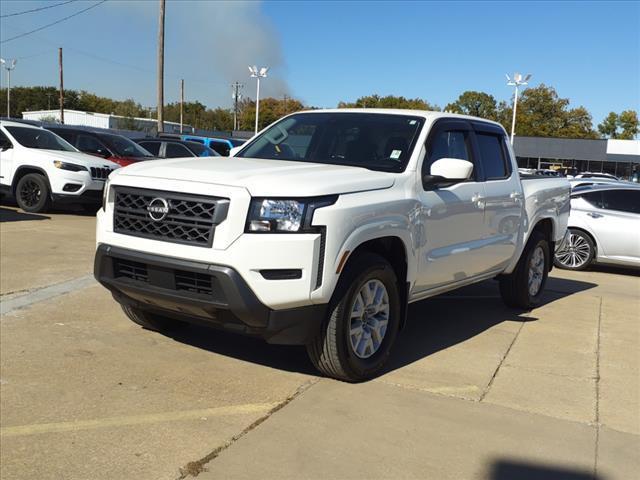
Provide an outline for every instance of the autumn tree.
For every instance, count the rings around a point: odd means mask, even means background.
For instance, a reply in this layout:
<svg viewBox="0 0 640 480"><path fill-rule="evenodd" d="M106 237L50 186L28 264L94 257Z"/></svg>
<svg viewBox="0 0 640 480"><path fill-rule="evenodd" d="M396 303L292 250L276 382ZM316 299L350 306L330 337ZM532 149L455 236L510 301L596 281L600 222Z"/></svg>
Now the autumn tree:
<svg viewBox="0 0 640 480"><path fill-rule="evenodd" d="M573 109L569 108L569 99L559 97L556 91L553 87L542 84L536 87L525 89L518 103L516 117L516 135L527 136L569 138L597 138L597 133L593 130L591 114L582 106ZM510 121L512 113L512 107L510 106L501 112L501 122L510 132Z"/></svg>

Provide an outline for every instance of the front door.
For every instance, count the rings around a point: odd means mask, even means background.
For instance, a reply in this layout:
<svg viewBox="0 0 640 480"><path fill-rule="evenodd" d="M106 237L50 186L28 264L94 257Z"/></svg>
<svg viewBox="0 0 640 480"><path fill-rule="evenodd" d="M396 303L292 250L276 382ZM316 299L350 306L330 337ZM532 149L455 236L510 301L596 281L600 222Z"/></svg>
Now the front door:
<svg viewBox="0 0 640 480"><path fill-rule="evenodd" d="M13 172L13 158L14 150L11 142L6 134L0 129L0 184L7 185L11 184Z"/></svg>
<svg viewBox="0 0 640 480"><path fill-rule="evenodd" d="M481 273L482 269L478 264L477 258L478 250L482 247L485 230L484 223L484 186L476 169L477 161L473 153L471 127L468 121L441 120L434 125L428 137L421 172L419 191L420 210L415 220L421 224L418 230L422 232L419 239L420 261L416 284L412 293L419 296L421 292L434 289L467 279ZM471 161L474 165L473 177L469 181L425 191L422 187L421 177L430 173L430 165L440 158L453 158Z"/></svg>

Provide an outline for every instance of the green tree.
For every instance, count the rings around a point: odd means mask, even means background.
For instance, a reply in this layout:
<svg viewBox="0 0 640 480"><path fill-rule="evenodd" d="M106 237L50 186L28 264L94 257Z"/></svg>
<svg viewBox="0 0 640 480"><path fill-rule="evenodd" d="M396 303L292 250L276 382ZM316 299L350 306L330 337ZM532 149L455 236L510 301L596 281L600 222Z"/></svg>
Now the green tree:
<svg viewBox="0 0 640 480"><path fill-rule="evenodd" d="M618 115L614 112L610 112L605 118L602 123L597 126L598 130L603 137L613 138L617 138L618 119Z"/></svg>
<svg viewBox="0 0 640 480"><path fill-rule="evenodd" d="M483 92L473 91L466 91L460 95L456 101L447 105L444 110L451 112L475 116L492 120L498 120L498 111L496 99L491 95Z"/></svg>
<svg viewBox="0 0 640 480"><path fill-rule="evenodd" d="M569 109L569 99L559 97L556 91L553 87L542 84L536 87L527 89L522 92L522 96L518 103L516 118L516 134L522 136L578 138L595 138L596 134L593 130L591 116L584 107ZM507 120L503 114L502 121ZM508 114L512 114L510 108Z"/></svg>
<svg viewBox="0 0 640 480"><path fill-rule="evenodd" d="M271 97L260 99L259 122L259 129L263 128L280 118L291 113L305 109L304 105L298 100L290 98L277 99ZM255 126L255 101L246 99L240 102L239 108L240 112L239 119L240 130L253 130Z"/></svg>
<svg viewBox="0 0 640 480"><path fill-rule="evenodd" d="M376 94L372 95L360 97L354 102L346 102L342 101L338 103L338 108L372 108L395 109L408 109L423 110L440 111L440 107L432 104L420 98L408 99L402 96L396 96L390 95L382 97Z"/></svg>
<svg viewBox="0 0 640 480"><path fill-rule="evenodd" d="M640 123L638 117L638 112L631 110L627 110L620 113L618 117L618 127L622 130L618 137L620 139L633 139L640 131Z"/></svg>

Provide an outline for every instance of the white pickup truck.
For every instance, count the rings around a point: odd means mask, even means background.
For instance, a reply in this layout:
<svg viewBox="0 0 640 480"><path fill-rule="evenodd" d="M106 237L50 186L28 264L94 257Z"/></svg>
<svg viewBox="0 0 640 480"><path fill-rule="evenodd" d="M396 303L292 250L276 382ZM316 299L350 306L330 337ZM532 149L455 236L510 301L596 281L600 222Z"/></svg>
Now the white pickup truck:
<svg viewBox="0 0 640 480"><path fill-rule="evenodd" d="M323 110L291 114L268 127L228 157L163 160L133 165L115 172L110 178L103 209L98 213L95 276L113 294L131 320L147 328L163 331L189 323L200 323L263 338L272 343L305 345L315 366L325 375L348 381L366 380L380 372L406 319L408 304L475 282L498 277L502 296L507 305L527 310L540 302L554 250L565 240L569 210L569 183L561 178L521 180L503 126L483 119L437 112L369 109L365 110Z"/></svg>
<svg viewBox="0 0 640 480"><path fill-rule="evenodd" d="M53 132L28 124L10 121L0 121L0 193L15 198L20 208L29 213L45 212L52 204L69 203L78 203L93 213L99 208L106 179L112 171L121 167L114 162L82 153Z"/></svg>

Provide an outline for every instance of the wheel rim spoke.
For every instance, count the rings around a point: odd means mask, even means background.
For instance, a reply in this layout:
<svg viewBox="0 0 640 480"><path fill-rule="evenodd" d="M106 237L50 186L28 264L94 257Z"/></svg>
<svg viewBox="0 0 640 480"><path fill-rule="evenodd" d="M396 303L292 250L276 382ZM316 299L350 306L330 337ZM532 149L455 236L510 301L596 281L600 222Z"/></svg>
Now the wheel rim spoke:
<svg viewBox="0 0 640 480"><path fill-rule="evenodd" d="M561 250L556 253L555 258L562 265L571 268L577 268L581 267L587 263L591 254L591 247L587 240L581 235L573 233L570 233L567 245Z"/></svg>
<svg viewBox="0 0 640 480"><path fill-rule="evenodd" d="M380 280L375 279L367 281L363 284L354 299L351 312L349 331L350 342L353 353L358 357L364 359L371 357L380 349L386 334L389 318L389 296L386 288Z"/></svg>

